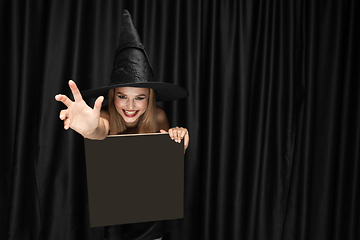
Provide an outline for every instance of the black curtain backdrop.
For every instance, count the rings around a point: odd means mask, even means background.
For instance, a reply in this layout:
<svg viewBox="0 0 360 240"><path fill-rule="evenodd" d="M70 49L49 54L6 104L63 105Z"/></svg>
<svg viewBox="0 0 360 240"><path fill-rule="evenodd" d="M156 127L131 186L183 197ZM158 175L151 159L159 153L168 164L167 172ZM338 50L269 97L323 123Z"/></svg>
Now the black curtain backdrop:
<svg viewBox="0 0 360 240"><path fill-rule="evenodd" d="M257 0L72 0L0 0L1 105L0 239L56 239L118 239L105 235L103 228L89 228L89 221L85 160L83 137L71 130L65 131L57 115L64 106L53 99L57 93L70 94L67 82L72 78L81 90L102 86L109 82L123 8L129 10L148 54L158 80L178 84L188 89L190 94L188 99L160 104L168 114L171 126L186 126L190 133L190 146L185 157L185 216L163 240L195 239L212 240L235 239L299 240L360 239L360 154L360 50L359 43L360 3L356 0L333 1L289 0L279 1Z"/></svg>

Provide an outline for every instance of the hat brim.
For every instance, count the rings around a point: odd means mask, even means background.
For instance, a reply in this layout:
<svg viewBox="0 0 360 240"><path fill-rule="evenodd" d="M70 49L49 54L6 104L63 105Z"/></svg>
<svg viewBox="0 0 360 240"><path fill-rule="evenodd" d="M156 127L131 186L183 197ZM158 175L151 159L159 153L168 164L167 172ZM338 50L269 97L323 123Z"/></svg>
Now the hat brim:
<svg viewBox="0 0 360 240"><path fill-rule="evenodd" d="M139 83L125 83L113 85L82 91L81 93L83 97L96 98L100 96L105 96L103 97L108 98L108 93L111 88L125 87L152 88L156 94L156 101L167 101L176 100L184 98L188 96L187 90L177 85L169 83L161 82L141 82Z"/></svg>

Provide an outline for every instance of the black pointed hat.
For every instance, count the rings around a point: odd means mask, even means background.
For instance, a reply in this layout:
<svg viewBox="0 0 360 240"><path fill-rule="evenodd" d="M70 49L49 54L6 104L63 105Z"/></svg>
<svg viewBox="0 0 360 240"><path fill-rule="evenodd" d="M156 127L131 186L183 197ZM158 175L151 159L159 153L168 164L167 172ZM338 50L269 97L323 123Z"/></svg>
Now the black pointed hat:
<svg viewBox="0 0 360 240"><path fill-rule="evenodd" d="M123 13L122 25L120 31L120 36L118 48L116 49L115 56L114 67L111 76L111 81L108 86L87 90L82 92L82 96L96 98L99 96L107 96L109 90L113 88L122 87L132 87L151 88L155 90L157 101L169 101L183 98L188 96L188 92L183 88L173 84L162 82L158 82L154 81L154 76L153 71L143 45L142 44L139 36L132 22L130 13L125 9Z"/></svg>

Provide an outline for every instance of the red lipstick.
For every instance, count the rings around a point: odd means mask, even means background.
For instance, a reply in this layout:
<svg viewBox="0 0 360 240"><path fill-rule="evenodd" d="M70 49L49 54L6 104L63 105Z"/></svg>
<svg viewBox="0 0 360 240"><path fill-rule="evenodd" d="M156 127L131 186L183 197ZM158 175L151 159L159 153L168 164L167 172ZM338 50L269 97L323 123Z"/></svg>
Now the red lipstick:
<svg viewBox="0 0 360 240"><path fill-rule="evenodd" d="M135 111L135 112L131 114L128 112L132 112L134 111L129 111L123 110L124 115L127 117L131 118L136 116L139 111Z"/></svg>

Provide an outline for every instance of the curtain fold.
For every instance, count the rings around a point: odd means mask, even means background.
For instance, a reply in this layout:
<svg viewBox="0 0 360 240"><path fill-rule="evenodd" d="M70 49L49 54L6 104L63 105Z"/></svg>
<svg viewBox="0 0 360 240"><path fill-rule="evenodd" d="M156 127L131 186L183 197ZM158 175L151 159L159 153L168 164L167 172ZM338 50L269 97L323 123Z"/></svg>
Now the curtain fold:
<svg viewBox="0 0 360 240"><path fill-rule="evenodd" d="M147 52L157 80L177 84L186 88L190 94L187 99L159 104L167 113L171 126L184 126L190 131L190 145L185 156L185 215L163 239L215 239L302 239L360 239L359 177L360 115L360 63L358 2L354 0L342 1L316 1L300 0L282 1L250 0L231 1L156 0L60 1L0 0L1 101L3 108L1 123L0 239L130 239L121 232L126 228L89 228L89 220L84 145L82 136L71 130L65 131L58 115L63 106L54 100L55 94L62 93L71 96L67 83L70 78L76 82L80 91L108 84L118 39L123 8L129 10ZM136 239L149 239L144 236Z"/></svg>
<svg viewBox="0 0 360 240"><path fill-rule="evenodd" d="M359 40L356 28L359 18L355 13L359 8L359 3L352 1L339 2L335 1L322 1L318 2L304 1L302 14L303 22L303 67L301 84L305 90L303 100L299 105L296 145L295 161L290 191L290 201L286 217L284 232L284 239L357 239L360 237L358 229L360 208L355 202L359 195L359 108L359 58L360 50L358 44L353 44Z"/></svg>

